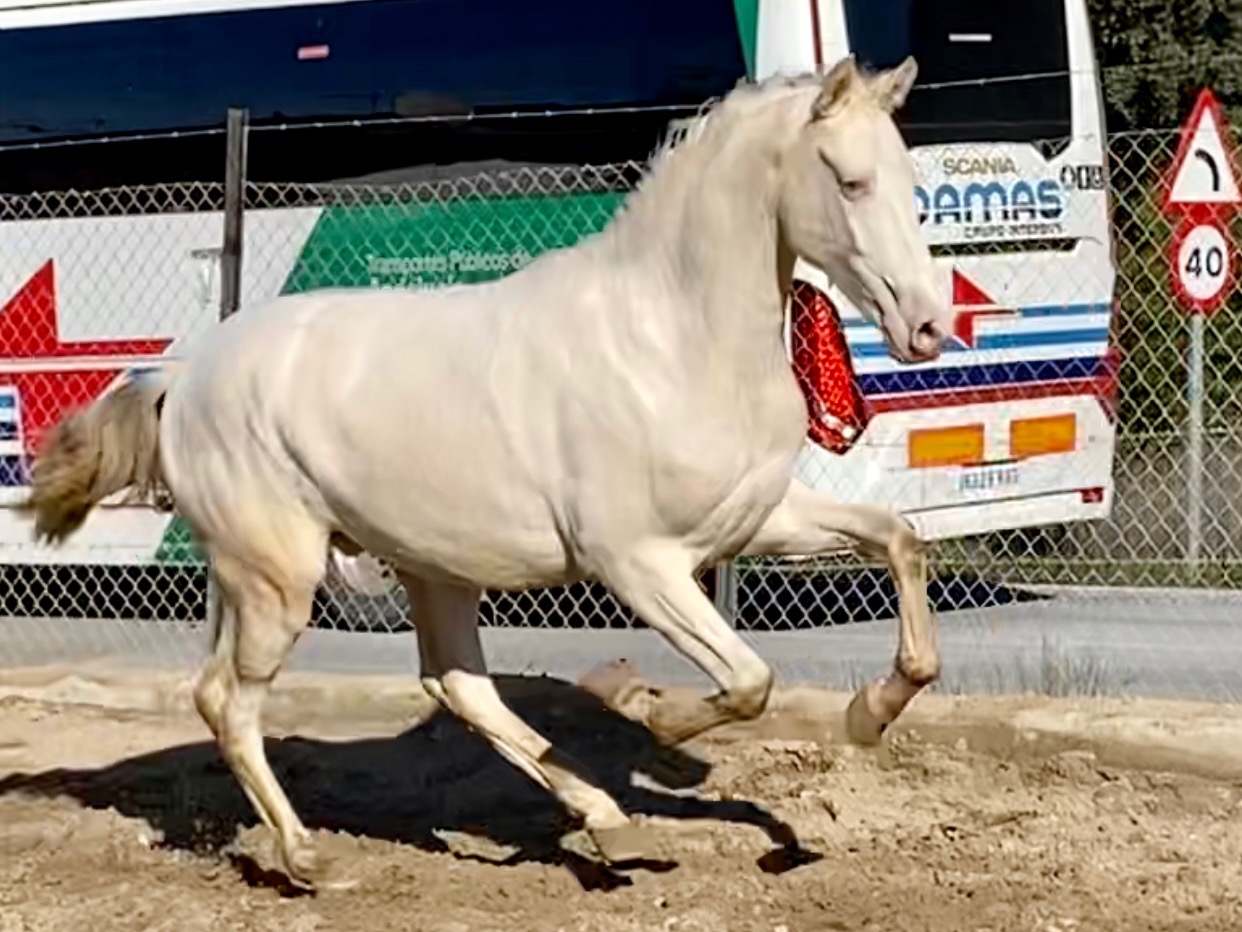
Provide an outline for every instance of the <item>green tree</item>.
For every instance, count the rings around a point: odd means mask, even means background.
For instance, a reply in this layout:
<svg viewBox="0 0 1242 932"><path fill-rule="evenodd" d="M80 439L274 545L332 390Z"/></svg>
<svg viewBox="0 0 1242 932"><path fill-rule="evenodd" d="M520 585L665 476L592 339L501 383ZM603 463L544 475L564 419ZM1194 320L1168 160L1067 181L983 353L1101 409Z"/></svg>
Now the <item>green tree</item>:
<svg viewBox="0 0 1242 932"><path fill-rule="evenodd" d="M1233 122L1242 115L1242 0L1088 0L1110 131L1110 162L1119 268L1118 292L1122 307L1118 337L1126 359L1122 381L1121 420L1124 431L1138 436L1181 431L1185 415L1185 317L1170 291L1166 262L1172 228L1159 211L1159 184L1177 150L1176 128L1185 120L1201 87L1212 87ZM1235 386L1242 371L1238 342L1242 329L1237 294L1213 320L1207 334L1208 425L1230 423L1238 415Z"/></svg>
<svg viewBox="0 0 1242 932"><path fill-rule="evenodd" d="M1242 105L1242 0L1088 0L1098 60L1104 71L1104 92L1110 130L1175 128L1185 116L1200 86L1211 86L1232 114Z"/></svg>

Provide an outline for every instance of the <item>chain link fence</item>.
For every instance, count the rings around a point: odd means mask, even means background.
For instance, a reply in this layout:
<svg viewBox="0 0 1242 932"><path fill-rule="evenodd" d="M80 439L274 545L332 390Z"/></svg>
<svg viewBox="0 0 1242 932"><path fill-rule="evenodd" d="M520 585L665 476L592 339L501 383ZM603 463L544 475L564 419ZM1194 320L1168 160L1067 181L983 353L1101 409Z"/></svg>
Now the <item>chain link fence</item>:
<svg viewBox="0 0 1242 932"><path fill-rule="evenodd" d="M1187 354L1190 325L1173 294L1167 257L1173 230L1161 209L1162 185L1177 148L1176 131L1112 135L1107 155L1117 302L1100 371L1100 402L1114 428L1111 512L1102 519L1006 529L943 540L936 548L930 594L940 619L946 688L1029 688L1065 692L1140 691L1233 698L1236 688L1225 658L1242 644L1233 593L1242 581L1241 427L1242 335L1236 294L1205 324L1202 448L1188 449ZM186 352L218 318L223 185L204 184L0 197L0 504L11 507L23 494L27 465L43 431L66 409L93 400L122 374ZM432 287L491 279L604 227L641 174L642 165L518 167L461 177L436 169L393 183L336 185L248 184L240 293L245 307L280 294L327 286ZM177 518L118 507L101 509L71 545L58 552L32 545L29 525L8 507L0 508L3 589L0 628L0 668L103 653L181 662L201 655L206 573L189 534ZM736 624L785 670L848 687L887 666L894 644L895 593L884 567L844 555L806 560L740 559L734 567ZM600 585L579 585L520 593L487 593L482 619L506 660L544 668L554 630L599 629L623 639L595 643L622 647L639 622ZM817 380L823 410L849 421L871 417L874 400L854 370L871 338L816 311L800 293L791 325L791 357L807 390ZM394 641L373 638L409 629L404 594L362 595L325 583L313 617L323 636L302 649L351 670L391 664ZM841 458L872 455L864 441L820 422L813 443ZM397 651L400 665L417 656L411 644ZM922 482L914 470L892 482ZM1202 499L1198 515L1187 509L1196 494Z"/></svg>

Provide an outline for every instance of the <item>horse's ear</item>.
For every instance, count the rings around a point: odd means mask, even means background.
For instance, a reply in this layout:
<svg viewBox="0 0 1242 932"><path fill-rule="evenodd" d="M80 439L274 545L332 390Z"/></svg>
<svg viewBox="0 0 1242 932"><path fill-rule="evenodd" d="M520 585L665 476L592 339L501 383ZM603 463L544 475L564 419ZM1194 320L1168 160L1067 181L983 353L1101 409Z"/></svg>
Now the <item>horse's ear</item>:
<svg viewBox="0 0 1242 932"><path fill-rule="evenodd" d="M903 104L917 77L918 69L915 59L908 55L899 66L877 76L873 81L873 91L880 106L891 113L899 109Z"/></svg>
<svg viewBox="0 0 1242 932"><path fill-rule="evenodd" d="M817 120L827 118L841 106L861 78L854 55L850 54L836 63L824 78L821 91L812 107L812 118Z"/></svg>

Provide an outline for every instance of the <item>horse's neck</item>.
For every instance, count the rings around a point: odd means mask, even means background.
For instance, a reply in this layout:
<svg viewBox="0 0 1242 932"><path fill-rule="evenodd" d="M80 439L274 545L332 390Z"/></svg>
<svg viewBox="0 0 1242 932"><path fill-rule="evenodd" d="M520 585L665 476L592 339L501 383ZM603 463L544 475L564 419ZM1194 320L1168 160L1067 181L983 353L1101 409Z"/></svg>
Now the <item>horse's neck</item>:
<svg viewBox="0 0 1242 932"><path fill-rule="evenodd" d="M783 359L782 314L794 263L779 253L776 213L778 175L775 163L780 114L774 105L749 117L757 125L738 128L718 151L697 153L677 165L678 153L654 175L633 206L619 218L613 244L625 263L639 266L643 273L664 284L675 310L662 324L684 360L705 359L712 369L735 372L744 379L758 368L770 370L775 353ZM692 140L681 145L704 145Z"/></svg>

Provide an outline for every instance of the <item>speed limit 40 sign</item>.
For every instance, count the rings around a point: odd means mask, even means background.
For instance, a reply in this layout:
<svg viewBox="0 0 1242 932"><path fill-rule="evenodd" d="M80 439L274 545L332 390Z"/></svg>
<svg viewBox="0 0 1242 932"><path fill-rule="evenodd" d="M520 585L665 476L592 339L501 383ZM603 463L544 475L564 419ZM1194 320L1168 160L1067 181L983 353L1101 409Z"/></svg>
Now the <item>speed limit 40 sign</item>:
<svg viewBox="0 0 1242 932"><path fill-rule="evenodd" d="M1218 309L1228 297L1234 284L1234 250L1225 231L1219 223L1209 220L1201 222L1184 224L1176 233L1172 245L1172 266L1174 287L1183 304L1191 311L1206 314Z"/></svg>

